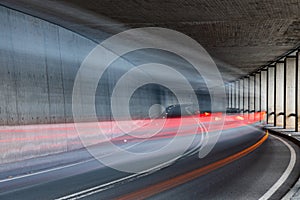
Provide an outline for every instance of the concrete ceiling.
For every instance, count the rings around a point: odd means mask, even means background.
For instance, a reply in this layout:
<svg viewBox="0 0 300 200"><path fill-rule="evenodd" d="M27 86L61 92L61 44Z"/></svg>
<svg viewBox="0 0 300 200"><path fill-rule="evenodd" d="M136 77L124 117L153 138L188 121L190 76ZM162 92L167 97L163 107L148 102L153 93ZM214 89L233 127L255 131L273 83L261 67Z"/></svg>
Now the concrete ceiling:
<svg viewBox="0 0 300 200"><path fill-rule="evenodd" d="M58 1L20 0L2 0L0 4L34 15L65 27L81 34L95 41L100 42L108 36L130 28L156 26L173 29L184 33L196 40L215 58L219 68L226 81L230 81L247 74L255 70L282 55L288 51L300 45L300 0L234 0L230 1L218 0L116 0L62 0Z"/></svg>

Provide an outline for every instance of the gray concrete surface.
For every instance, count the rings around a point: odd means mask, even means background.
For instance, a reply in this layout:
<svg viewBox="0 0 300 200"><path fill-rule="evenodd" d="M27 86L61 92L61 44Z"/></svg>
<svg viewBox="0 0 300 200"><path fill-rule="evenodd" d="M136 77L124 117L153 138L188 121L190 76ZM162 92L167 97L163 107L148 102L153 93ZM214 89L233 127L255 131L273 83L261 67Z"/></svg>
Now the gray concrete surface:
<svg viewBox="0 0 300 200"><path fill-rule="evenodd" d="M276 120L275 115L275 108L274 99L277 98L273 95L275 95L275 67L273 66L274 67L269 67L267 70L267 98L268 96L267 103L267 123L272 124Z"/></svg>
<svg viewBox="0 0 300 200"><path fill-rule="evenodd" d="M0 6L0 105L1 147L0 163L12 162L49 154L63 152L81 148L82 144L75 132L66 130L73 121L72 106L72 94L74 82L77 72L83 60L97 44L90 40L74 32L35 17L4 7ZM172 66L186 76L194 78L191 84L195 91L205 92L205 84L200 76L195 76L191 66L184 60L169 53L160 51L145 50L140 52L134 52L127 54L122 58L115 60L99 81L95 97L95 104L98 120L103 121L111 120L110 97L119 78L129 70L138 65L149 62L156 62ZM131 114L133 119L149 118L149 108L154 104L160 104L165 107L177 103L175 96L169 89L153 84L149 84L137 89L133 95L129 105ZM160 77L175 84L176 81L166 74ZM187 103L189 103L190 95L182 91ZM135 85L126 85L123 91L127 92ZM84 116L82 121L89 121L89 116ZM62 129L58 132L51 129ZM37 126L40 124L46 124L45 126ZM48 128L47 124L53 124ZM157 114L162 110L157 110Z"/></svg>
<svg viewBox="0 0 300 200"><path fill-rule="evenodd" d="M4 7L0 7L0 19L1 35L0 39L1 51L0 61L1 65L0 70L1 82L0 87L1 95L1 102L0 125L17 125L47 123L60 123L72 121L71 102L71 94L76 73L83 59L96 44L89 40L79 35L65 29L36 18L8 9Z"/></svg>

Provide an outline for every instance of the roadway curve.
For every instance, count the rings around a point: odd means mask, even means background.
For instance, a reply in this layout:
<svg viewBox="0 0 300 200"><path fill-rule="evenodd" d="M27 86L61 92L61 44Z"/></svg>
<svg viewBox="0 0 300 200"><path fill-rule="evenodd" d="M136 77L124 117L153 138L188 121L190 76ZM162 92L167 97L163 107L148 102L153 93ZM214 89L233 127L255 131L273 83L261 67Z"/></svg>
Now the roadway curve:
<svg viewBox="0 0 300 200"><path fill-rule="evenodd" d="M151 199L256 199L268 197L272 199L280 199L294 183L299 175L300 162L299 155L300 157L299 147L287 140L270 135L268 139L251 152L242 156L241 158L212 171L203 173L197 174L197 170L202 169L211 164L239 153L257 144L262 138L251 143L253 134L249 134L238 139L225 142L218 144L214 150L210 155L203 159L199 159L196 154L185 157L177 161L177 162L154 173L139 175L138 176L117 171L100 165L97 161L90 159L67 167L63 167L53 170L30 174L30 175L14 179L5 179L0 182L0 199L69 199L75 197L85 199L110 199L114 198L125 199L140 199L144 197ZM194 173L192 180L186 181L191 173ZM165 184L171 186L162 189ZM226 133L221 136L226 138Z"/></svg>

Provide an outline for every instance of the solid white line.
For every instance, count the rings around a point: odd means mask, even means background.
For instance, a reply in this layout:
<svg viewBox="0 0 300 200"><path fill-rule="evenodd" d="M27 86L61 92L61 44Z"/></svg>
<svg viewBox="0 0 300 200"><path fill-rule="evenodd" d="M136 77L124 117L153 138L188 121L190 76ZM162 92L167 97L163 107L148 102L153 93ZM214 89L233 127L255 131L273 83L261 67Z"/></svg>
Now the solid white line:
<svg viewBox="0 0 300 200"><path fill-rule="evenodd" d="M196 153L195 149L199 149L197 145L196 147L187 152L182 155L165 162L159 165L139 173L130 175L107 183L90 188L71 194L55 199L56 200L67 200L65 199L71 200L75 200L83 198L108 189L111 188L108 186L113 186L114 184L134 178L138 177L142 177L152 173L161 169L169 165L179 159L187 155Z"/></svg>
<svg viewBox="0 0 300 200"><path fill-rule="evenodd" d="M54 171L60 170L62 169L71 167L79 165L95 160L98 161L94 158L92 158L90 159L75 163L62 166L49 169L40 171L34 173L22 175L16 176L17 177L8 178L0 180L0 183L11 181L19 179L33 176L41 174L48 173ZM137 145L136 143L125 148L126 149L131 147ZM111 154L107 154L102 157L108 156Z"/></svg>
<svg viewBox="0 0 300 200"><path fill-rule="evenodd" d="M173 162L174 162L182 156L180 156L154 167L145 171L135 174L130 175L104 184L100 185L84 190L65 196L61 197L55 200L77 199L84 198L84 197L89 196L93 194L98 193L105 190L109 188L108 186L112 186L114 184L119 183L126 180L132 179L132 178L145 176L158 170L164 167L169 165Z"/></svg>
<svg viewBox="0 0 300 200"><path fill-rule="evenodd" d="M133 178L139 175L140 174L132 174L134 175L127 176L117 180L107 183L91 188L75 193L56 199L57 200L75 199L83 198L83 197L92 195L93 194L97 192L99 192L105 190L105 187L112 185L119 182L127 180L131 178ZM85 194L86 193L88 194Z"/></svg>
<svg viewBox="0 0 300 200"><path fill-rule="evenodd" d="M272 187L258 200L266 200L270 198L280 187L286 180L291 173L295 165L296 161L296 154L294 149L292 146L282 139L278 137L272 135L272 137L274 137L279 140L287 146L289 150L291 155L289 164L288 166L282 175Z"/></svg>
<svg viewBox="0 0 300 200"><path fill-rule="evenodd" d="M128 180L133 178L145 176L156 171L160 170L160 169L169 165L177 160L182 157L192 152L189 151L184 154L173 159L163 163L159 165L145 171L135 174L130 175L117 180L112 181L101 185L97 186L84 190L65 196L61 197L55 200L64 200L69 199L67 200L74 199L80 199L89 196L93 194L98 193L107 189L114 184L119 183L123 181Z"/></svg>
<svg viewBox="0 0 300 200"><path fill-rule="evenodd" d="M94 159L93 157L93 159L89 159L84 161L79 162L67 165L54 168L53 168L46 170L41 171L29 174L22 175L14 177L1 180L0 179L0 183L6 182L14 180L28 177L37 175L47 173L58 170L75 166L89 162L96 159Z"/></svg>

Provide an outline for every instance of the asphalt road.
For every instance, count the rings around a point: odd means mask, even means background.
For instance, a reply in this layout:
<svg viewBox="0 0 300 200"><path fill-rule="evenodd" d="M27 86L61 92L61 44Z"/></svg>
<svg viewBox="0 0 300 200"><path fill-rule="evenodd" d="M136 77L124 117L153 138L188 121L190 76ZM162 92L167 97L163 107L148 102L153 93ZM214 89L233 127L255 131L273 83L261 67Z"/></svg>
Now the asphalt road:
<svg viewBox="0 0 300 200"><path fill-rule="evenodd" d="M237 136L226 140L229 135L223 134L219 142L211 153L206 157L202 159L198 158L197 154L186 156L169 166L150 174L144 174L136 175L117 171L99 164L96 160L90 159L74 165L43 173L35 174L21 178L9 181L0 182L0 200L13 199L13 200L24 199L71 199L76 197L78 199L109 199L120 198L126 199L127 194L140 195L135 197L142 199L144 193L150 193L149 199L258 199L264 196L275 185L280 186L273 192L271 192L271 199L280 199L288 190L299 176L300 161L299 156L299 147L291 142L271 136L259 147L255 150L247 155L233 162L211 172L184 183L161 192L155 192L155 186L160 187L160 183L166 181L171 183L178 180L174 178L184 175L241 151L254 144L261 138L262 133L256 133L240 134L242 130L236 129L234 135L231 130L228 134ZM297 160L288 173L287 179L280 183L278 182L291 164L291 147L295 152L295 159ZM158 141L151 141L150 145Z"/></svg>

